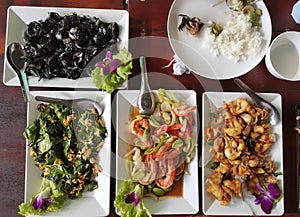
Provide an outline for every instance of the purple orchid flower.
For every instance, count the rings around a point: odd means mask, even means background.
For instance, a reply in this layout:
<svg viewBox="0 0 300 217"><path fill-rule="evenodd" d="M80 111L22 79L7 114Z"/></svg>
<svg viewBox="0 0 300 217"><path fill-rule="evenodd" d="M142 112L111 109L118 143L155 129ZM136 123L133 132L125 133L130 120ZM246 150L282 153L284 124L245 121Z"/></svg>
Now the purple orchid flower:
<svg viewBox="0 0 300 217"><path fill-rule="evenodd" d="M139 203L141 196L141 189L139 185L137 185L134 190L133 192L127 194L125 200L126 203L134 203L134 207L136 207Z"/></svg>
<svg viewBox="0 0 300 217"><path fill-rule="evenodd" d="M43 208L41 209L46 210L52 200L52 198L44 195L48 195L49 191L50 190L46 189L36 196L34 203L33 202L32 206L35 210L39 208Z"/></svg>
<svg viewBox="0 0 300 217"><path fill-rule="evenodd" d="M96 63L96 66L100 68L102 68L103 72L104 75L108 75L110 73L114 72L116 68L123 64L122 63L119 59L113 59L111 50L106 53L106 57L103 60L103 61Z"/></svg>
<svg viewBox="0 0 300 217"><path fill-rule="evenodd" d="M267 189L262 188L262 186L258 183L256 186L259 193L260 194L254 194L254 195L256 198L254 202L256 205L260 204L262 209L266 214L270 214L272 209L274 205L274 201L278 199L280 197L281 193L281 191L276 183L269 183L267 187Z"/></svg>

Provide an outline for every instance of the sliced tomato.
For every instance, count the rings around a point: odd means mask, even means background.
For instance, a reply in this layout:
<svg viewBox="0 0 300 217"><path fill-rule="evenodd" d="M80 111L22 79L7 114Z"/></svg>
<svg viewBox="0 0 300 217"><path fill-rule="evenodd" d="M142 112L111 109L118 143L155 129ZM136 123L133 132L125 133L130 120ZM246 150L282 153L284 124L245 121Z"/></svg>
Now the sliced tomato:
<svg viewBox="0 0 300 217"><path fill-rule="evenodd" d="M182 126L182 124L180 123L176 124L174 124L167 127L167 131L173 131L180 130Z"/></svg>
<svg viewBox="0 0 300 217"><path fill-rule="evenodd" d="M181 137L185 134L181 131L182 125L183 124L177 123L179 124L175 124L168 126L167 132L178 137Z"/></svg>

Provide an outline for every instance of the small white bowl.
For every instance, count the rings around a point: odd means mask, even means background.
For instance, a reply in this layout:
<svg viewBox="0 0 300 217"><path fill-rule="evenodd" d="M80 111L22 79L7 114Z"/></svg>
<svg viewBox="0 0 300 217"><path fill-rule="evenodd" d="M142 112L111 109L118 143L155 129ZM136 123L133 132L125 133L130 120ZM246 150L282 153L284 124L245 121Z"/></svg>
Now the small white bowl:
<svg viewBox="0 0 300 217"><path fill-rule="evenodd" d="M266 53L265 61L267 68L271 74L280 79L291 81L299 81L300 79L300 39L300 32L292 31L287 31L277 36L273 41L269 47Z"/></svg>

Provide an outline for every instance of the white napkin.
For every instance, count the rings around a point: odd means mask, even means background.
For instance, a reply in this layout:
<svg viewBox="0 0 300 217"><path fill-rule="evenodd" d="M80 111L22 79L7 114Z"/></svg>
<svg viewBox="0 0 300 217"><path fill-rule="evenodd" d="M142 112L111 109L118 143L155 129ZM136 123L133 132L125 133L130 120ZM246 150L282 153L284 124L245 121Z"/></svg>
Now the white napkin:
<svg viewBox="0 0 300 217"><path fill-rule="evenodd" d="M173 74L176 75L183 75L184 73L189 74L190 74L191 70L183 64L183 62L175 55L174 55L172 60L171 60L169 64L161 68L167 68L171 66L173 63Z"/></svg>

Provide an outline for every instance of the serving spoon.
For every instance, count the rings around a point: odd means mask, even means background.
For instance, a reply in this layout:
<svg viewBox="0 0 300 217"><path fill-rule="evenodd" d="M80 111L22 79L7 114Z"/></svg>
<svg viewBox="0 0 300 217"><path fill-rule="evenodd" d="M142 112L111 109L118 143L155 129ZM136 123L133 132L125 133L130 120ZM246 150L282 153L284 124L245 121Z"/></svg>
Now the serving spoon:
<svg viewBox="0 0 300 217"><path fill-rule="evenodd" d="M254 91L243 82L239 79L238 78L234 79L235 84L242 90L248 94L257 106L264 108L270 112L270 118L269 116L270 123L271 125L275 125L279 122L280 118L280 116L278 110L270 103L256 94Z"/></svg>
<svg viewBox="0 0 300 217"><path fill-rule="evenodd" d="M103 113L103 108L100 104L93 100L87 98L69 99L64 99L48 97L40 96L35 96L35 100L44 102L62 105L70 107L77 110L82 113L83 112L86 110L90 109L95 108L99 115L101 116Z"/></svg>
<svg viewBox="0 0 300 217"><path fill-rule="evenodd" d="M31 100L31 96L30 94L29 87L26 74L25 72L26 60L25 62L26 58L25 59L26 54L23 45L17 42L10 43L7 49L7 58L9 63L12 67L16 73L19 79L21 86L22 92L25 102L27 102Z"/></svg>
<svg viewBox="0 0 300 217"><path fill-rule="evenodd" d="M150 87L148 80L147 72L146 63L145 57L141 56L139 60L140 61L141 77L141 83L140 90L137 101L137 107L140 114L144 114L148 115L153 113L155 106L155 100L154 95Z"/></svg>

